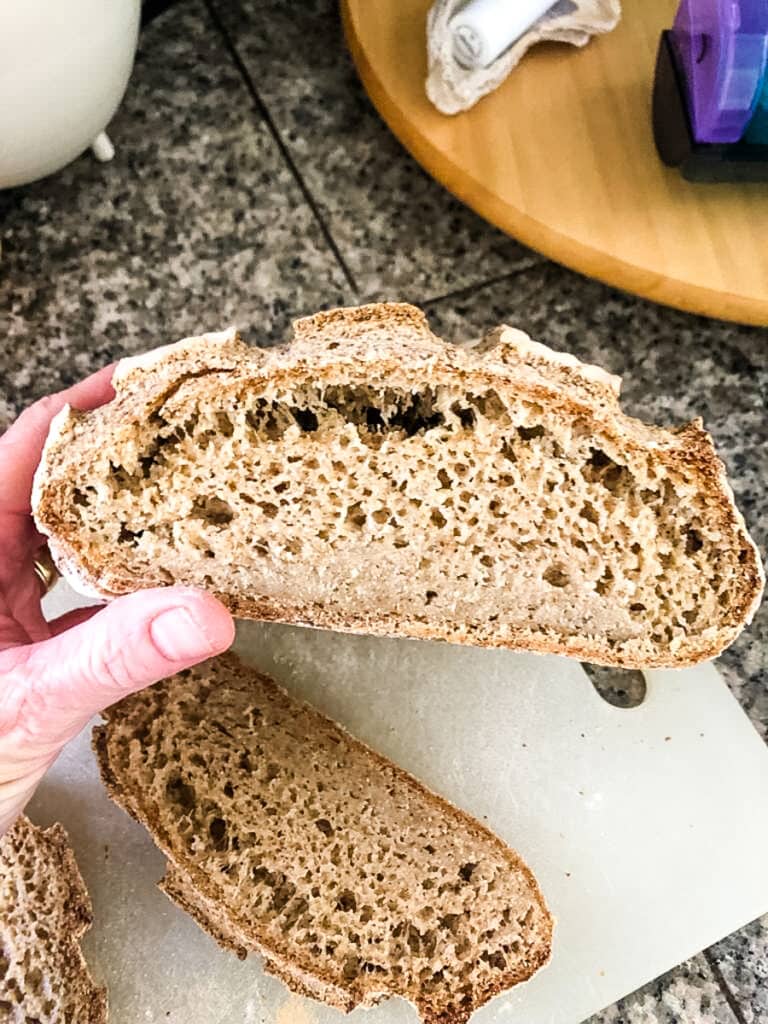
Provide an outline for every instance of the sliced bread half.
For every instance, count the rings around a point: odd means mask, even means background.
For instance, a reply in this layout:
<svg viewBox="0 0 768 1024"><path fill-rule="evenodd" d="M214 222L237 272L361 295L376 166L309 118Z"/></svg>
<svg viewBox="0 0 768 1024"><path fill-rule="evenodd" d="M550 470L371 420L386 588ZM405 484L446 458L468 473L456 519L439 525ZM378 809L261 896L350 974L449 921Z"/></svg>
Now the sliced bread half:
<svg viewBox="0 0 768 1024"><path fill-rule="evenodd" d="M0 841L0 1020L5 1024L102 1024L107 1020L106 990L95 984L80 948L79 940L93 922L90 901L64 829L58 823L43 831L22 815Z"/></svg>
<svg viewBox="0 0 768 1024"><path fill-rule="evenodd" d="M222 945L243 956L252 949L265 955L266 968L293 989L346 1011L396 994L412 1001L429 1024L463 1024L474 1010L499 992L529 978L550 956L552 922L534 878L520 858L489 830L352 737L323 714L286 694L278 685L227 654L130 697L106 712L106 723L94 730L94 743L104 781L112 798L146 826L169 862L162 888Z"/></svg>
<svg viewBox="0 0 768 1024"><path fill-rule="evenodd" d="M115 374L116 400L91 412L64 411L54 422L35 482L33 511L60 567L80 589L108 597L147 586L178 582L210 588L238 615L386 635L401 635L568 654L593 662L638 667L687 665L714 656L734 639L755 610L762 588L762 568L713 447L699 420L673 430L648 426L623 414L618 405L619 379L537 344L510 327L497 330L474 352L447 345L432 335L422 312L406 305L377 305L322 313L296 323L294 343L281 350L249 349L231 332L188 340L121 364Z"/></svg>

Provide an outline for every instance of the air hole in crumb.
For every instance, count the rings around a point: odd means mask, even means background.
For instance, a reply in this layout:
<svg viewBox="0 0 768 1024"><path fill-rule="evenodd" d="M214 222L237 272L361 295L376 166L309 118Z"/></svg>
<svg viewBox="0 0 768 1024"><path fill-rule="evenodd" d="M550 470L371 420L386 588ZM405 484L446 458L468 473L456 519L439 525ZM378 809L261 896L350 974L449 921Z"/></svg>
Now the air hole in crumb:
<svg viewBox="0 0 768 1024"><path fill-rule="evenodd" d="M228 503L216 496L200 496L194 500L190 518L201 519L216 525L225 525L231 522L234 517L233 511Z"/></svg>
<svg viewBox="0 0 768 1024"><path fill-rule="evenodd" d="M221 818L217 817L212 819L209 825L208 830L210 836L213 841L216 848L221 848L226 845L226 837L227 827L225 821Z"/></svg>
<svg viewBox="0 0 768 1024"><path fill-rule="evenodd" d="M447 521L444 515L440 511L439 509L433 509L431 513L430 518L431 522L439 528L442 528L446 525Z"/></svg>
<svg viewBox="0 0 768 1024"><path fill-rule="evenodd" d="M196 794L193 787L185 783L179 778L173 778L166 784L166 794L170 802L175 805L183 811L189 811L195 808L196 802Z"/></svg>
<svg viewBox="0 0 768 1024"><path fill-rule="evenodd" d="M346 521L350 523L356 527L361 529L365 525L367 517L365 512L362 508L362 504L358 502L348 507L346 517Z"/></svg>
<svg viewBox="0 0 768 1024"><path fill-rule="evenodd" d="M383 430L385 426L385 422L380 411L374 407L368 407L365 411L365 425L369 431L377 432Z"/></svg>
<svg viewBox="0 0 768 1024"><path fill-rule="evenodd" d="M451 486L451 479L447 471L442 467L437 474L437 478L441 485L441 489L449 489Z"/></svg>
<svg viewBox="0 0 768 1024"><path fill-rule="evenodd" d="M433 600L438 596L437 592L433 590L427 590L425 596L426 605L430 605Z"/></svg>
<svg viewBox="0 0 768 1024"><path fill-rule="evenodd" d="M439 924L449 932L455 935L463 915L456 913L450 913L445 915L440 919Z"/></svg>
<svg viewBox="0 0 768 1024"><path fill-rule="evenodd" d="M451 411L459 420L463 428L468 430L475 426L476 420L476 415L473 409L462 406L459 402L454 402L451 406Z"/></svg>
<svg viewBox="0 0 768 1024"><path fill-rule="evenodd" d="M504 955L500 950L493 953L486 951L481 954L480 959L488 963L493 968L496 970L501 971L505 970L507 963Z"/></svg>
<svg viewBox="0 0 768 1024"><path fill-rule="evenodd" d="M647 687L643 673L638 670L627 670L614 667L598 666L587 663L582 663L582 667L600 696L608 703L617 708L632 708L640 706L645 699Z"/></svg>
<svg viewBox="0 0 768 1024"><path fill-rule="evenodd" d="M703 540L700 533L693 529L689 529L686 534L686 542L685 551L688 556L699 551L703 546Z"/></svg>
<svg viewBox="0 0 768 1024"><path fill-rule="evenodd" d="M613 572L610 566L606 566L602 575L599 580L597 580L594 586L595 591L601 596L604 596L610 589L615 577Z"/></svg>
<svg viewBox="0 0 768 1024"><path fill-rule="evenodd" d="M584 478L590 482L599 482L609 491L614 494L618 493L625 485L629 485L633 479L632 475L628 468L617 463L601 449L592 448L590 457L582 470Z"/></svg>
<svg viewBox="0 0 768 1024"><path fill-rule="evenodd" d="M605 471L601 478L601 482L605 488L612 493L616 493L624 482L628 482L631 478L629 471L624 467L618 466L614 466Z"/></svg>
<svg viewBox="0 0 768 1024"><path fill-rule="evenodd" d="M117 539L118 543L129 543L134 544L142 537L144 530L135 531L135 532L127 528L125 524L121 524Z"/></svg>
<svg viewBox="0 0 768 1024"><path fill-rule="evenodd" d="M545 433L545 428L541 425L537 425L532 427L520 426L516 429L518 434L522 440L530 440L542 437Z"/></svg>
<svg viewBox="0 0 768 1024"><path fill-rule="evenodd" d="M459 868L459 877L465 882L470 882L475 868L477 867L477 863L467 862Z"/></svg>
<svg viewBox="0 0 768 1024"><path fill-rule="evenodd" d="M229 781L224 784L223 791L226 796L230 798L234 796L234 789L232 783Z"/></svg>
<svg viewBox="0 0 768 1024"><path fill-rule="evenodd" d="M543 573L543 579L553 587L562 588L568 585L570 581L569 576L560 565L552 565Z"/></svg>
<svg viewBox="0 0 768 1024"><path fill-rule="evenodd" d="M304 432L310 433L318 430L318 419L316 414L310 409L291 408L291 412L300 429Z"/></svg>
<svg viewBox="0 0 768 1024"><path fill-rule="evenodd" d="M221 434L226 437L231 437L234 432L234 427L230 418L225 412L220 411L216 412L215 417L218 429Z"/></svg>
<svg viewBox="0 0 768 1024"><path fill-rule="evenodd" d="M611 465L613 461L603 450L593 448L591 451L591 455L588 461L588 464L595 469L602 469Z"/></svg>
<svg viewBox="0 0 768 1024"><path fill-rule="evenodd" d="M322 818L315 821L315 826L325 835L329 837L333 834L333 828L331 824L327 819Z"/></svg>
<svg viewBox="0 0 768 1024"><path fill-rule="evenodd" d="M597 524L599 520L598 514L594 506L589 502L585 502L579 514L584 518L593 524Z"/></svg>
<svg viewBox="0 0 768 1024"><path fill-rule="evenodd" d="M507 413L506 407L495 390L491 390L474 398L474 403L483 416L491 420L497 420Z"/></svg>
<svg viewBox="0 0 768 1024"><path fill-rule="evenodd" d="M277 505L271 502L257 502L257 504L261 509L264 515L268 518L275 518L279 510Z"/></svg>
<svg viewBox="0 0 768 1024"><path fill-rule="evenodd" d="M370 961L362 961L361 966L361 971L367 973L372 973L376 972L381 973L386 973L386 968Z"/></svg>
<svg viewBox="0 0 768 1024"><path fill-rule="evenodd" d="M354 956L349 956L345 961L342 970L342 975L345 981L352 981L358 975L360 961L358 957Z"/></svg>
<svg viewBox="0 0 768 1024"><path fill-rule="evenodd" d="M511 442L508 440L502 444L501 453L503 456L511 462L517 462L517 456Z"/></svg>
<svg viewBox="0 0 768 1024"><path fill-rule="evenodd" d="M349 888L341 891L338 897L336 908L344 912L355 911L357 907L356 899L354 894Z"/></svg>
<svg viewBox="0 0 768 1024"><path fill-rule="evenodd" d="M336 412L343 420L358 427L360 434L369 437L385 431L401 431L407 436L415 436L442 424L444 420L443 414L434 409L436 394L433 388L426 387L419 391L403 394L391 389L375 389L362 386L328 386L323 395L326 407Z"/></svg>

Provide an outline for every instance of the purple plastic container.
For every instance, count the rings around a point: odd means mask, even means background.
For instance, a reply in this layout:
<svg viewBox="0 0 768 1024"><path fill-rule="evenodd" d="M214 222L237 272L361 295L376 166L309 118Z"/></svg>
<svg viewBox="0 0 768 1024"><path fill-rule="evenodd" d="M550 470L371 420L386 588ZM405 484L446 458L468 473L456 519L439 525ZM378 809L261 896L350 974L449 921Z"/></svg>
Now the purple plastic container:
<svg viewBox="0 0 768 1024"><path fill-rule="evenodd" d="M768 63L768 0L681 0L672 31L672 38L686 82L688 106L693 134L696 142L735 143L743 136L757 103Z"/></svg>

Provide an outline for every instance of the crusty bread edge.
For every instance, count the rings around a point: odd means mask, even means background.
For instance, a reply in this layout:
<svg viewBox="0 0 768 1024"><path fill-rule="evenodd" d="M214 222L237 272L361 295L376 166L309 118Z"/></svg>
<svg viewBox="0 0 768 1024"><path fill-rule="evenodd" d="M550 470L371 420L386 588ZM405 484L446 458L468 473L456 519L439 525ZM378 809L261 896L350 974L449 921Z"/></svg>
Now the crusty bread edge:
<svg viewBox="0 0 768 1024"><path fill-rule="evenodd" d="M240 937L213 902L194 889L194 883L176 862L168 860L165 875L157 885L167 896L194 919L199 926L213 938L221 948L233 952L241 959L245 959L251 949L247 938L242 942ZM290 961L260 948L252 950L262 957L265 970L277 977L298 994L317 999L344 1012L349 1012L356 1006L347 991L332 983L322 981L318 978L303 971Z"/></svg>
<svg viewBox="0 0 768 1024"><path fill-rule="evenodd" d="M735 624L719 627L717 635L705 641L695 637L683 644L674 655L662 654L655 658L623 651L618 655L606 642L584 636L564 638L522 628L512 629L505 638L474 633L456 637L439 624L399 623L391 627L381 621L357 623L335 615L333 610L307 610L298 605L258 596L252 601L232 600L226 595L216 594L235 615L361 634L443 640L454 643L567 655L594 663L629 668L685 668L715 657L731 644L753 617L759 606L766 578L757 546L751 538L711 438L698 419L674 432L687 441L686 461L699 480L701 490L713 496L717 507L751 554L751 563L743 566L741 604L734 609ZM120 595L98 583L99 568L88 567L77 548L63 533L55 533L55 514L51 516L51 494L45 495L48 479L56 465L67 427L77 414L67 406L54 418L34 480L32 506L39 531L47 536L51 553L61 572L74 589L85 596L109 600ZM591 382L616 402L621 380L596 366L581 363L572 355L547 348L516 329L504 327L494 332L503 354L504 345L524 356L527 352L540 361L575 372L580 380ZM425 317L417 308L384 303L361 307L334 309L295 322L296 337L320 329L332 337L335 326L343 333L351 324L373 320L396 327L401 319L409 317L431 335ZM237 332L233 328L185 340L119 363L113 379L118 386L139 370L161 366L170 355L181 355L200 346L223 345L237 340ZM588 416L600 427L601 421L597 409L564 393L560 403L569 413ZM301 364L274 372L289 383L307 371ZM542 388L527 387L534 399L546 400L552 396ZM630 435L625 440L626 448L648 449ZM380 359L380 370L395 369L395 364ZM492 369L486 374L490 383L498 383ZM610 433L612 429L605 422L601 426Z"/></svg>
<svg viewBox="0 0 768 1024"><path fill-rule="evenodd" d="M103 783L110 798L147 829L153 841L173 867L171 878L161 882L160 887L175 901L180 903L219 944L241 956L244 948L261 954L282 980L300 994L306 994L313 986L322 985L335 1000L330 1004L348 1011L359 1005L372 1005L370 1001L361 1001L329 979L315 978L293 963L286 949L278 949L266 944L250 922L234 916L224 924L212 910L219 902L215 885L205 873L191 866L180 865L174 856L168 835L155 815L138 807L129 792L123 791L110 763L108 743L110 725L119 713L119 704L105 711L106 723L93 727L92 742ZM426 1003L416 1004L426 1023L463 1024L475 1010L502 991L528 980L551 960L552 936L555 923L534 874L517 852L486 826L417 779L411 774L352 735L340 724L309 703L291 695L272 678L240 660L235 654L229 652L215 659L219 664L223 663L228 671L237 674L244 670L343 733L377 765L392 770L397 781L422 792L448 815L457 816L469 830L494 846L510 864L510 869L522 873L530 887L532 897L540 906L549 931L544 941L547 949L532 961L528 971L506 973L466 1012L457 1010L455 1016L432 1016ZM173 877L174 873L189 881L193 893L181 892Z"/></svg>
<svg viewBox="0 0 768 1024"><path fill-rule="evenodd" d="M43 847L44 853L52 862L51 867L65 880L68 897L62 908L64 928L58 938L68 979L80 978L83 985L90 989L90 993L80 993L87 998L87 1017L82 1019L82 1024L108 1024L108 1003L106 986L97 986L79 942L93 924L92 903L65 828L58 822L45 829L33 824L26 816L21 815L24 825L36 833L36 842Z"/></svg>
<svg viewBox="0 0 768 1024"><path fill-rule="evenodd" d="M82 563L76 551L65 539L46 527L37 517L37 512L42 504L50 470L55 463L61 441L73 417L73 409L66 403L51 421L48 434L33 479L31 495L31 506L38 531L47 538L47 544L52 558L63 579L78 593L88 598L110 599L116 596L100 588Z"/></svg>

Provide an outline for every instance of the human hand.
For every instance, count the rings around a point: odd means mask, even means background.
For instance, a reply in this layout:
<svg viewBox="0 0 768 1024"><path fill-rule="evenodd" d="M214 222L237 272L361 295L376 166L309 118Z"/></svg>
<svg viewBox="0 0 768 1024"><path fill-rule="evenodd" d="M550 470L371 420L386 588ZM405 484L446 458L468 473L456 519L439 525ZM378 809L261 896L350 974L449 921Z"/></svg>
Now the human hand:
<svg viewBox="0 0 768 1024"><path fill-rule="evenodd" d="M41 610L42 587L33 567L36 553L45 543L32 521L30 503L32 481L52 417L67 403L78 409L92 409L108 401L115 395L110 383L113 367L108 367L66 391L44 398L25 411L0 439L0 836L9 828L66 742L75 736L96 713L126 695L225 650L233 642L234 626L229 612L211 595L186 587L148 589L116 599L108 605L79 609L46 623Z"/></svg>

